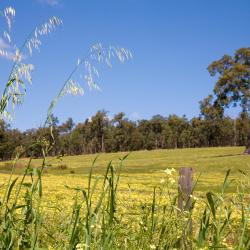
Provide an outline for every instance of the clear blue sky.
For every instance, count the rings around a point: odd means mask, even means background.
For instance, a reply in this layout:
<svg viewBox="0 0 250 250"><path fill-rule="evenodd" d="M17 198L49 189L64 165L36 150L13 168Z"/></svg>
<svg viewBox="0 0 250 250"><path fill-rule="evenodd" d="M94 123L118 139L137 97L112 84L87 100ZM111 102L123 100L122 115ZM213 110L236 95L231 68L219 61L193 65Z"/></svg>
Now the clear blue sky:
<svg viewBox="0 0 250 250"><path fill-rule="evenodd" d="M104 109L110 111L110 115L122 111L131 119L148 118L156 114L167 116L171 114L186 115L190 118L199 114L199 107L198 102L212 92L215 79L210 77L206 69L209 64L226 53L231 54L238 48L250 45L250 0L211 0L207 1L191 0L177 0L173 1L163 0L83 0L34 0L12 1L0 0L0 9L10 5L16 9L16 16L14 29L16 43L20 45L24 38L35 25L44 21L50 16L55 15L63 19L64 26L44 40L40 53L36 53L32 59L35 66L33 77L33 85L28 88L28 93L24 104L16 110L16 117L11 126L23 129L35 127L43 124L49 104L80 56L86 53L91 45L96 42L118 45L131 49L133 53L133 59L123 65L115 64L113 68L102 71L100 82L102 92L86 91L83 97L66 97L61 100L55 110L55 114L61 122L71 116L75 122L82 121L94 114L97 110ZM8 71L10 66L6 60L0 59L1 74L0 79L2 84L7 77Z"/></svg>

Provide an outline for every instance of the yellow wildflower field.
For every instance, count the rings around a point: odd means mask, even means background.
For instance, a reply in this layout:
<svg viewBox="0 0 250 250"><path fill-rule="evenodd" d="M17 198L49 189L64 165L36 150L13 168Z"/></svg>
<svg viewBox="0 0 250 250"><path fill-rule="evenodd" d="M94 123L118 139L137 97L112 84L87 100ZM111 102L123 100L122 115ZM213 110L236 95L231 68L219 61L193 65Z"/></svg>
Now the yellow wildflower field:
<svg viewBox="0 0 250 250"><path fill-rule="evenodd" d="M237 200L236 187L244 181L245 192L250 192L250 156L242 154L244 147L223 147L217 148L183 149L130 152L121 167L121 160L128 152L94 155L87 155L56 157L48 157L46 167L43 171L42 182L42 199L37 199L38 207L33 199L33 208L37 207L43 218L43 225L40 240L49 246L59 242L65 245L65 231L68 225L72 225L72 216L76 207L76 200L82 204L81 214L86 212L82 190L87 190L89 179L89 174L93 161L96 160L92 168L92 179L90 187L94 188L92 203L96 203L100 196L103 179L107 166L111 160L116 172L116 177L120 175L115 206L116 214L122 224L129 228L130 232L137 232L142 226L146 206L150 208L154 202L154 191L156 195L156 202L158 207L163 207L171 201L178 193L178 168L183 167L192 167L194 171L194 180L197 184L192 197L196 202L193 212L193 225L194 231L199 230L199 220L203 214L207 192L211 191L215 193L219 192L228 169L232 169L229 176L230 184L225 191L228 198ZM2 187L7 184L11 170L11 162L0 162L0 183ZM21 159L16 165L12 179L18 177L17 183L21 181L28 159ZM241 211L236 205L230 213L232 224L236 229L241 216ZM30 163L33 168L41 166L41 159L35 159ZM25 178L24 183L30 183L30 178L29 174ZM222 211L222 218L226 217L228 211ZM180 237L182 230L178 231L173 235ZM25 198L25 190L23 188L21 197ZM224 244L230 244L230 238ZM185 218L179 222L185 223ZM181 224L175 228L181 228ZM17 193L18 184L15 188ZM175 221L173 217L172 224ZM177 212L178 219L178 207Z"/></svg>
<svg viewBox="0 0 250 250"><path fill-rule="evenodd" d="M56 205L58 209L69 210L74 200L75 191L66 187L79 188L87 187L88 176L92 163L96 157L98 157L93 168L93 175L95 178L104 174L107 165L111 160L114 165L121 173L119 188L119 198L128 210L133 213L133 207L137 206L151 200L154 187L159 187L164 186L166 174L166 169L176 169L173 173L171 188L174 193L177 189L178 173L178 167L193 167L194 171L194 181L198 180L195 192L197 196L204 196L207 191L219 191L224 179L227 170L231 169L230 178L235 181L240 180L242 175L239 171L250 172L250 156L242 154L244 147L220 147L218 148L176 149L177 150L160 150L131 152L124 162L121 171L119 166L119 159L129 153L128 152L93 155L66 156L59 158L47 158L51 165L44 170L43 181L43 201L48 209L52 208ZM0 162L0 183L4 184L8 178L9 174L9 170L5 168L6 162ZM24 165L27 159L21 159L21 164L17 165L16 172L17 175L23 172ZM229 193L235 192L235 182L232 182L227 191ZM33 166L39 166L41 162L39 159L35 159L31 162Z"/></svg>

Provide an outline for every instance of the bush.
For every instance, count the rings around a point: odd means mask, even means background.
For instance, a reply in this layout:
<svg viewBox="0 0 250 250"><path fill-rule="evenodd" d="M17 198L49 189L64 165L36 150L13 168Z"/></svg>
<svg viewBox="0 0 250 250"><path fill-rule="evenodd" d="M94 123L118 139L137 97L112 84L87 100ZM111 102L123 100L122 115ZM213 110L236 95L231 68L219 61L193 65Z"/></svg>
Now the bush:
<svg viewBox="0 0 250 250"><path fill-rule="evenodd" d="M65 164L60 164L62 165L58 165L57 168L57 169L64 170L68 169L68 166Z"/></svg>

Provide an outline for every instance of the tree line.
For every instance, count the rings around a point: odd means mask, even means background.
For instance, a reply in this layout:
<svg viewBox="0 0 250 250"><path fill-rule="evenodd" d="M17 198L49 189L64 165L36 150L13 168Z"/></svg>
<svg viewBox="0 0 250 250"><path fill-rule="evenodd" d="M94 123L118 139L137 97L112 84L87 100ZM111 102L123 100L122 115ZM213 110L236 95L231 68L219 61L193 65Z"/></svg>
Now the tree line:
<svg viewBox="0 0 250 250"><path fill-rule="evenodd" d="M17 129L12 129L4 120L0 120L0 160L12 159L17 152L25 157L42 157L41 142L47 144L49 155L72 155L105 152L110 152L144 150L182 148L227 146L246 146L245 153L250 153L250 58L250 48L241 48L235 52L233 56L225 55L220 59L211 63L207 68L210 74L217 77L213 93L200 102L200 115L190 119L184 116L171 115L164 117L160 115L156 115L148 120L144 119L136 121L132 121L127 118L123 112L116 114L111 120L108 115L108 112L103 110L99 111L91 118L74 125L72 118L60 124L58 118L51 114L50 123L47 127L43 127L32 129L22 132ZM239 105L242 110L236 119L226 116L224 111L232 105L234 106Z"/></svg>
<svg viewBox="0 0 250 250"><path fill-rule="evenodd" d="M60 124L58 120L54 115L52 118L52 123L50 127L42 127L34 129L30 129L23 132L16 129L11 129L9 125L2 120L0 124L0 160L11 159L18 151L22 152L22 156L27 157L41 157L41 143L35 143L41 140L45 140L49 145L53 145L48 153L52 156L59 155L76 155L93 153L144 150L183 148L228 146L243 146L247 144L248 137L248 133L250 129L250 118L247 112L243 112L235 119L225 116L222 109L216 107L212 103L212 95L200 102L200 116L189 119L184 116L171 115L164 117L160 115L156 115L148 120L130 121L122 112L117 114L110 120L107 111L99 111L90 118L75 125L71 117L65 122Z"/></svg>

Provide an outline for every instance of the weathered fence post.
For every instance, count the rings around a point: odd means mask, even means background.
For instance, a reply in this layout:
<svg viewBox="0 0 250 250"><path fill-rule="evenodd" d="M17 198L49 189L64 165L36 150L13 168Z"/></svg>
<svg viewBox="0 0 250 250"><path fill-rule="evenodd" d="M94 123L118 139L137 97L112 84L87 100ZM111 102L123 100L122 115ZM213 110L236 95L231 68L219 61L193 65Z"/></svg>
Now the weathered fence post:
<svg viewBox="0 0 250 250"><path fill-rule="evenodd" d="M178 199L178 206L180 210L189 210L191 206L191 200L190 196L192 191L193 185L193 170L192 168L188 168L182 167L179 171L179 181L178 190L179 194Z"/></svg>
<svg viewBox="0 0 250 250"><path fill-rule="evenodd" d="M185 167L181 167L179 171L178 193L178 208L182 211L190 211L192 204L192 200L190 195L192 194L193 188L193 169L191 168ZM186 245L187 243L187 236L192 234L192 221L190 217L187 223L187 225L186 230L184 230L183 235L182 242L181 240L182 249L192 249Z"/></svg>

